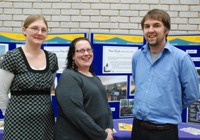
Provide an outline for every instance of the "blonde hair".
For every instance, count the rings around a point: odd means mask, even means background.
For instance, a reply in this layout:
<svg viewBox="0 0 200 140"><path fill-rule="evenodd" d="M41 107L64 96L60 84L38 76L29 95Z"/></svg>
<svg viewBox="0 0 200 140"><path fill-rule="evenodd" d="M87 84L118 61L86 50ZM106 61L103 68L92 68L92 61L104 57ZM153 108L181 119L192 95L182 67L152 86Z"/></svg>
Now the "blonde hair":
<svg viewBox="0 0 200 140"><path fill-rule="evenodd" d="M38 20L42 20L45 24L47 27L48 30L48 25L46 19L42 16L44 15L36 14L35 14L33 15L28 16L24 22L23 27L23 28L27 28L29 25Z"/></svg>

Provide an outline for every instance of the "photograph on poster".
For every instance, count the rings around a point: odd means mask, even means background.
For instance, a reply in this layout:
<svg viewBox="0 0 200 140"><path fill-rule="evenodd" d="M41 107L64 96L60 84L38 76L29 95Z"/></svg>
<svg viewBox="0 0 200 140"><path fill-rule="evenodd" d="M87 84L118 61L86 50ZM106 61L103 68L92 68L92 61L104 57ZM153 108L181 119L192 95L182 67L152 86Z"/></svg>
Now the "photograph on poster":
<svg viewBox="0 0 200 140"><path fill-rule="evenodd" d="M103 46L103 62L102 73L131 73L131 60L133 55L138 49L138 47L132 47L114 46Z"/></svg>
<svg viewBox="0 0 200 140"><path fill-rule="evenodd" d="M4 54L5 55L8 50L8 44L0 44L0 63L3 59Z"/></svg>
<svg viewBox="0 0 200 140"><path fill-rule="evenodd" d="M200 112L197 112L196 119L198 121L200 121Z"/></svg>
<svg viewBox="0 0 200 140"><path fill-rule="evenodd" d="M128 117L133 116L133 112L132 112L134 105L134 99L121 99L120 102L120 117Z"/></svg>
<svg viewBox="0 0 200 140"><path fill-rule="evenodd" d="M133 81L133 77L131 75L129 79L130 79L130 83L129 81L130 85L129 87L130 87L129 91L130 91L129 95L132 96L134 95L135 90L135 86Z"/></svg>
<svg viewBox="0 0 200 140"><path fill-rule="evenodd" d="M57 85L57 77L55 77L55 80L51 89L51 94L55 94L55 90Z"/></svg>
<svg viewBox="0 0 200 140"><path fill-rule="evenodd" d="M113 68L111 68L109 63L107 62L104 66L104 70L102 71L106 72L110 72L115 71L111 69Z"/></svg>
<svg viewBox="0 0 200 140"><path fill-rule="evenodd" d="M200 111L200 105L197 106L199 113Z"/></svg>
<svg viewBox="0 0 200 140"><path fill-rule="evenodd" d="M120 101L120 99L126 99L127 97L126 98L127 90L127 76L98 76L102 82L107 92L107 95L108 101Z"/></svg>
<svg viewBox="0 0 200 140"><path fill-rule="evenodd" d="M188 113L187 118L187 122L198 123L200 123L200 100L198 101L197 101L191 105L187 108L187 115ZM200 68L197 68L197 72L199 77L199 90L200 88Z"/></svg>
<svg viewBox="0 0 200 140"><path fill-rule="evenodd" d="M200 88L200 68L197 69L197 70L199 81L199 90Z"/></svg>
<svg viewBox="0 0 200 140"><path fill-rule="evenodd" d="M66 66L66 58L68 53L69 47L70 46L62 46L64 47L56 46L45 46L44 49L48 51L53 52L57 55L58 60L58 64L59 70L58 69L57 73L62 73L64 69Z"/></svg>
<svg viewBox="0 0 200 140"><path fill-rule="evenodd" d="M132 129L132 124L126 123L118 123L118 129L121 131L131 131Z"/></svg>

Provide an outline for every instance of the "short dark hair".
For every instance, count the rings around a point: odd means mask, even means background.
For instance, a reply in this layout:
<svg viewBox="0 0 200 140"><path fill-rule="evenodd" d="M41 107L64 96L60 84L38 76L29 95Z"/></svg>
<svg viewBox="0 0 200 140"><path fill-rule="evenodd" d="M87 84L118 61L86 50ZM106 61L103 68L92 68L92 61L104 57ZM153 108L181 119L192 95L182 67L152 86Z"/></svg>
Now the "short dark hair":
<svg viewBox="0 0 200 140"><path fill-rule="evenodd" d="M147 13L143 18L141 22L142 31L144 28L144 24L145 20L151 18L149 19L153 19L161 21L164 25L166 29L170 30L171 28L171 23L169 14L163 10L157 9L153 9L148 12Z"/></svg>

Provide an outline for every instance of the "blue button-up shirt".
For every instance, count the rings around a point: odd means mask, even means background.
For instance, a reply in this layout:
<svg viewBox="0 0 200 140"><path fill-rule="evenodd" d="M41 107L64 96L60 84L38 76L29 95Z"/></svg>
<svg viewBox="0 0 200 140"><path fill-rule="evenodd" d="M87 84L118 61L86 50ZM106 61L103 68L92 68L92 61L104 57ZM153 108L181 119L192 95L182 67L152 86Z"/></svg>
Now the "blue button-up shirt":
<svg viewBox="0 0 200 140"><path fill-rule="evenodd" d="M164 124L166 123L177 124L181 122L181 117L182 109L185 108L194 102L197 101L200 96L199 91L199 84L198 75L194 65L189 55L185 52L173 46L167 41L163 51L158 54L156 61L153 61L150 52L148 48L148 44L145 45L133 55L132 62L132 73L135 86L134 106L133 113L135 118L142 120L147 121L158 124Z"/></svg>

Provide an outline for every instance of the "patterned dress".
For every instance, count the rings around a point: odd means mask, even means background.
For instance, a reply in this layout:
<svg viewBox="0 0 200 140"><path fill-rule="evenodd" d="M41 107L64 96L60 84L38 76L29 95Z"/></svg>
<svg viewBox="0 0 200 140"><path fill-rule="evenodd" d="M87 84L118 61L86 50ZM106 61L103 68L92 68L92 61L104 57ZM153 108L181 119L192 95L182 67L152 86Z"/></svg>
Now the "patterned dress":
<svg viewBox="0 0 200 140"><path fill-rule="evenodd" d="M57 58L55 54L44 50L46 57L46 68L43 70L33 70L28 63L22 48L17 48L17 49L7 52L0 66L0 68L9 71L15 75L10 87L11 97L9 101L5 116L4 133L4 140L53 140L53 135L55 122L52 103L51 100L50 90L54 80L54 74L58 69Z"/></svg>

